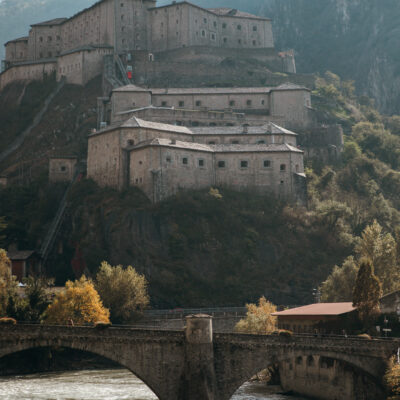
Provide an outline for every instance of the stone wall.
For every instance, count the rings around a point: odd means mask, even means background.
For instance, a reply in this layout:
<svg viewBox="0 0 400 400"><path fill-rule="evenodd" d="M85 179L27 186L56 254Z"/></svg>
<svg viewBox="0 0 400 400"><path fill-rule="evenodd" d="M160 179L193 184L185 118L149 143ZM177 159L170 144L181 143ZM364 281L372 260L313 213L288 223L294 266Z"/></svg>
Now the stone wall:
<svg viewBox="0 0 400 400"><path fill-rule="evenodd" d="M382 384L368 376L353 368L348 364L329 358L316 355L310 355L308 356L301 356L279 363L279 370L282 388L286 391L291 391L322 400L333 400L337 399L356 400L360 399L367 400L382 400L386 398Z"/></svg>
<svg viewBox="0 0 400 400"><path fill-rule="evenodd" d="M46 74L48 76L56 72L57 66L57 60L49 60L47 61L30 63L26 63L15 65L4 71L0 75L0 90L10 83L16 81L22 81L29 82L33 80L42 80Z"/></svg>
<svg viewBox="0 0 400 400"><path fill-rule="evenodd" d="M232 111L193 110L176 108L157 108L149 107L145 108L120 112L117 109L115 114L111 113L111 123L121 122L134 116L144 119L163 123L190 126L234 126L246 124L254 126L263 125L269 122L274 123L285 128L285 122L283 117L254 114L237 113ZM129 107L131 103L128 95L127 102L123 107Z"/></svg>
<svg viewBox="0 0 400 400"><path fill-rule="evenodd" d="M104 56L108 54L113 54L113 49L109 47L104 47L88 46L81 49L65 53L57 58L57 80L61 80L61 77L65 76L67 82L73 84L84 85L94 77L102 73Z"/></svg>
<svg viewBox="0 0 400 400"><path fill-rule="evenodd" d="M75 157L61 157L59 158L51 158L49 161L49 178L50 182L72 182L76 170L77 158Z"/></svg>

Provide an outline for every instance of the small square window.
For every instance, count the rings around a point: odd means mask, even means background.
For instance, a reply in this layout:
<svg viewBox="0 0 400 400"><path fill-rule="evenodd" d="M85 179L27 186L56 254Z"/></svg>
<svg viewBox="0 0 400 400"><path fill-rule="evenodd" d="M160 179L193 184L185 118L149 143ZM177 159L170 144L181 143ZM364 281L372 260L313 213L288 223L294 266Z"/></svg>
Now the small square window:
<svg viewBox="0 0 400 400"><path fill-rule="evenodd" d="M247 168L248 166L248 161L244 160L243 160L241 161L240 162L240 168Z"/></svg>
<svg viewBox="0 0 400 400"><path fill-rule="evenodd" d="M236 105L235 104L235 102L236 101L233 100L229 101L229 105L232 106Z"/></svg>
<svg viewBox="0 0 400 400"><path fill-rule="evenodd" d="M281 164L280 167L280 171L285 171L286 169L286 164Z"/></svg>
<svg viewBox="0 0 400 400"><path fill-rule="evenodd" d="M62 172L65 172L67 170L66 166L61 166L61 168L60 168Z"/></svg>
<svg viewBox="0 0 400 400"><path fill-rule="evenodd" d="M179 101L179 107L183 107L184 105L184 101Z"/></svg>
<svg viewBox="0 0 400 400"><path fill-rule="evenodd" d="M257 145L258 144L262 145L260 144L266 144L265 140L261 140L257 141Z"/></svg>
<svg viewBox="0 0 400 400"><path fill-rule="evenodd" d="M271 166L271 161L269 160L264 160L263 163L264 168L270 168Z"/></svg>
<svg viewBox="0 0 400 400"><path fill-rule="evenodd" d="M199 159L198 162L198 166L200 167L204 167L205 164L204 159Z"/></svg>
<svg viewBox="0 0 400 400"><path fill-rule="evenodd" d="M226 164L225 161L218 161L218 168L225 168Z"/></svg>
<svg viewBox="0 0 400 400"><path fill-rule="evenodd" d="M257 26L253 26L253 31L257 31Z"/></svg>
<svg viewBox="0 0 400 400"><path fill-rule="evenodd" d="M166 162L169 163L173 162L172 161L171 156L167 156L166 158Z"/></svg>
<svg viewBox="0 0 400 400"><path fill-rule="evenodd" d="M239 141L237 140L232 140L231 143L234 144L239 144Z"/></svg>
<svg viewBox="0 0 400 400"><path fill-rule="evenodd" d="M120 7L124 7L124 3L120 3Z"/></svg>
<svg viewBox="0 0 400 400"><path fill-rule="evenodd" d="M204 23L207 23L207 19L205 17L203 20Z"/></svg>
<svg viewBox="0 0 400 400"><path fill-rule="evenodd" d="M247 100L246 103L247 106L251 106L252 104L252 100Z"/></svg>
<svg viewBox="0 0 400 400"><path fill-rule="evenodd" d="M167 101L162 101L161 104L162 107L166 107L167 105Z"/></svg>
<svg viewBox="0 0 400 400"><path fill-rule="evenodd" d="M226 29L227 25L226 23L223 23L222 26L223 29Z"/></svg>
<svg viewBox="0 0 400 400"><path fill-rule="evenodd" d="M242 29L242 26L241 25L237 25L237 29L240 30Z"/></svg>
<svg viewBox="0 0 400 400"><path fill-rule="evenodd" d="M202 104L200 100L197 100L195 103L195 105L198 107L202 105L200 104Z"/></svg>
<svg viewBox="0 0 400 400"><path fill-rule="evenodd" d="M182 159L182 164L187 165L188 165L188 159L189 158L185 157L183 158Z"/></svg>
<svg viewBox="0 0 400 400"><path fill-rule="evenodd" d="M211 145L215 145L215 141L209 141L208 144Z"/></svg>

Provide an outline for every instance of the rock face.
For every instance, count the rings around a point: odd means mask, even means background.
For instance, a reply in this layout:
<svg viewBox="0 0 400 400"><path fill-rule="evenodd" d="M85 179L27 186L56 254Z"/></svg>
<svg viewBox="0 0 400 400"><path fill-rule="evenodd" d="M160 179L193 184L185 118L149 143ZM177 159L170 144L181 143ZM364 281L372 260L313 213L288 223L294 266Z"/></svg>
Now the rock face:
<svg viewBox="0 0 400 400"><path fill-rule="evenodd" d="M397 22L400 16L400 9L396 0L387 0L383 2L379 0L252 0L245 2L241 0L231 0L229 6L243 9L254 14L267 16L273 19L273 27L276 48L281 50L295 49L297 72L306 73L329 70L340 75L344 79L355 79L358 92L373 97L380 110L386 113L400 113L400 59L398 50L400 43L400 27ZM202 0L197 2L203 6L223 6L224 0Z"/></svg>
<svg viewBox="0 0 400 400"><path fill-rule="evenodd" d="M300 72L310 72L331 70L345 79L354 79L360 94L365 94L374 98L379 109L386 113L400 113L400 106L399 88L400 84L400 61L397 50L400 44L400 28L396 22L400 15L400 10L397 2L390 0L383 3L377 0L362 1L358 0L327 0L322 2L317 0L266 0L262 8L262 14L273 16L275 36L278 48L295 48L297 67Z"/></svg>

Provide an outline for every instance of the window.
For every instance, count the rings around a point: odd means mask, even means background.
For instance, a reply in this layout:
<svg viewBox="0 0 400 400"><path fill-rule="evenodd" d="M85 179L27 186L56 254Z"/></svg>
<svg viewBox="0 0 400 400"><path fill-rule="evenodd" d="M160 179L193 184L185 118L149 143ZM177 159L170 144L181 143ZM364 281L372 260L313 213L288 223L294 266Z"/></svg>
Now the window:
<svg viewBox="0 0 400 400"><path fill-rule="evenodd" d="M134 140L130 139L127 141L128 146L133 146L134 144Z"/></svg>
<svg viewBox="0 0 400 400"><path fill-rule="evenodd" d="M242 40L240 39L238 39L238 44L241 44L242 42Z"/></svg>
<svg viewBox="0 0 400 400"><path fill-rule="evenodd" d="M253 30L254 32L257 31L257 26L253 26Z"/></svg>
<svg viewBox="0 0 400 400"><path fill-rule="evenodd" d="M207 23L207 18L204 18L203 21L205 23Z"/></svg>
<svg viewBox="0 0 400 400"><path fill-rule="evenodd" d="M179 20L177 18L176 23L177 24L179 24Z"/></svg>
<svg viewBox="0 0 400 400"><path fill-rule="evenodd" d="M241 160L240 163L240 168L248 168L248 161L244 160Z"/></svg>
<svg viewBox="0 0 400 400"><path fill-rule="evenodd" d="M205 164L204 159L199 159L198 162L198 166L200 167L204 167Z"/></svg>
<svg viewBox="0 0 400 400"><path fill-rule="evenodd" d="M208 144L211 145L215 145L215 141L209 141Z"/></svg>
<svg viewBox="0 0 400 400"><path fill-rule="evenodd" d="M179 107L184 107L184 101L179 101Z"/></svg>
<svg viewBox="0 0 400 400"><path fill-rule="evenodd" d="M223 23L222 26L223 29L226 29L227 25L226 23Z"/></svg>
<svg viewBox="0 0 400 400"><path fill-rule="evenodd" d="M286 164L281 164L280 167L280 171L285 171L286 169Z"/></svg>
<svg viewBox="0 0 400 400"><path fill-rule="evenodd" d="M124 20L124 15L121 15L121 21Z"/></svg>
<svg viewBox="0 0 400 400"><path fill-rule="evenodd" d="M235 101L234 100L230 100L229 103L229 104L231 107L235 105Z"/></svg>
<svg viewBox="0 0 400 400"><path fill-rule="evenodd" d="M265 140L260 140L256 142L258 143L256 144L266 144Z"/></svg>
<svg viewBox="0 0 400 400"><path fill-rule="evenodd" d="M60 172L66 172L67 170L66 166L61 166L60 170L62 171Z"/></svg>
<svg viewBox="0 0 400 400"><path fill-rule="evenodd" d="M213 23L214 27L217 27L217 22L215 20Z"/></svg>
<svg viewBox="0 0 400 400"><path fill-rule="evenodd" d="M139 165L142 165L144 163L141 161L139 161Z"/></svg>
<svg viewBox="0 0 400 400"><path fill-rule="evenodd" d="M162 107L166 107L167 105L167 101L162 101L161 104Z"/></svg>
<svg viewBox="0 0 400 400"><path fill-rule="evenodd" d="M206 35L205 30L202 30L202 36L205 37Z"/></svg>
<svg viewBox="0 0 400 400"><path fill-rule="evenodd" d="M43 37L39 37L39 41L42 42L43 42Z"/></svg>
<svg viewBox="0 0 400 400"><path fill-rule="evenodd" d="M195 105L198 107L202 105L200 104L202 104L200 100L197 100L195 103Z"/></svg>
<svg viewBox="0 0 400 400"><path fill-rule="evenodd" d="M242 29L242 26L241 25L237 25L237 29L240 30Z"/></svg>
<svg viewBox="0 0 400 400"><path fill-rule="evenodd" d="M51 58L52 56L52 52L48 52L48 57Z"/></svg>
<svg viewBox="0 0 400 400"><path fill-rule="evenodd" d="M299 166L300 165L296 164L295 169L298 174L299 171Z"/></svg>
<svg viewBox="0 0 400 400"><path fill-rule="evenodd" d="M218 161L218 168L225 168L226 164L225 161Z"/></svg>
<svg viewBox="0 0 400 400"><path fill-rule="evenodd" d="M120 7L124 7L124 3L122 3L121 2Z"/></svg>
<svg viewBox="0 0 400 400"><path fill-rule="evenodd" d="M261 105L265 105L265 100L261 100Z"/></svg>
<svg viewBox="0 0 400 400"><path fill-rule="evenodd" d="M255 45L256 47L256 40L254 40L252 42L254 47Z"/></svg>
<svg viewBox="0 0 400 400"><path fill-rule="evenodd" d="M271 166L271 161L269 160L264 160L263 163L263 167L266 168L270 168Z"/></svg>
<svg viewBox="0 0 400 400"><path fill-rule="evenodd" d="M247 106L251 106L252 104L252 100L247 100L246 103Z"/></svg>
<svg viewBox="0 0 400 400"><path fill-rule="evenodd" d="M224 44L225 43L227 43L227 38L225 36L223 39Z"/></svg>
<svg viewBox="0 0 400 400"><path fill-rule="evenodd" d="M314 360L313 355L312 357L311 355L307 357L307 366L312 367L310 366L314 366Z"/></svg>
<svg viewBox="0 0 400 400"><path fill-rule="evenodd" d="M302 357L300 356L299 355L296 359L296 363L297 365L301 365L302 363Z"/></svg>
<svg viewBox="0 0 400 400"><path fill-rule="evenodd" d="M189 158L185 157L183 158L182 159L182 164L184 165L188 165L188 159Z"/></svg>
<svg viewBox="0 0 400 400"><path fill-rule="evenodd" d="M211 39L214 40L215 40L216 37L214 33L212 34L211 35Z"/></svg>
<svg viewBox="0 0 400 400"><path fill-rule="evenodd" d="M171 156L167 156L166 158L166 162L169 163L173 162L172 161L171 158Z"/></svg>
<svg viewBox="0 0 400 400"><path fill-rule="evenodd" d="M60 41L61 39L59 35L57 35L56 38L57 41Z"/></svg>
<svg viewBox="0 0 400 400"><path fill-rule="evenodd" d="M233 140L232 139L231 144L239 144L239 141L237 140Z"/></svg>

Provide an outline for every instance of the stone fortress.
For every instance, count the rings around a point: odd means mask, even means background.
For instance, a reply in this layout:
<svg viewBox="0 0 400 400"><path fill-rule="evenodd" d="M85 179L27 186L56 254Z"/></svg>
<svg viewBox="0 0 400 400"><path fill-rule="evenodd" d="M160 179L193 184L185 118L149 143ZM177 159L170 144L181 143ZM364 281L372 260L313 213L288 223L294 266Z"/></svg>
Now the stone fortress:
<svg viewBox="0 0 400 400"><path fill-rule="evenodd" d="M226 186L240 190L248 189L273 193L277 196L302 203L306 202L306 188L303 161L304 151L298 148L295 130L305 132L314 125L310 91L304 86L288 82L297 78L293 52L276 53L270 20L229 8L205 9L184 1L159 8L154 0L101 0L70 18L60 18L32 25L29 36L6 42L5 70L0 74L0 89L13 81L31 81L52 73L58 81L82 85L102 74L103 96L98 99L98 125L88 137L87 175L101 185L122 189L128 186L138 186L155 203L183 189L195 189ZM268 86L258 84L251 87L217 87L206 82L196 87L195 83L201 68L210 69L209 78L213 78L212 62L224 75L229 75L228 68L218 58L240 63L243 57L250 57L252 62L273 68L286 78L286 83ZM52 175L69 176L70 158L58 158L51 170ZM343 143L340 130L334 130L329 150L338 153ZM171 75L175 75L176 88L168 85ZM160 77L163 87L148 84ZM189 75L189 84L182 78ZM162 73L167 73L166 83Z"/></svg>

